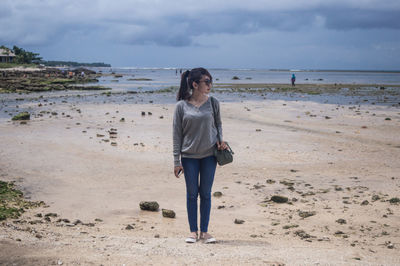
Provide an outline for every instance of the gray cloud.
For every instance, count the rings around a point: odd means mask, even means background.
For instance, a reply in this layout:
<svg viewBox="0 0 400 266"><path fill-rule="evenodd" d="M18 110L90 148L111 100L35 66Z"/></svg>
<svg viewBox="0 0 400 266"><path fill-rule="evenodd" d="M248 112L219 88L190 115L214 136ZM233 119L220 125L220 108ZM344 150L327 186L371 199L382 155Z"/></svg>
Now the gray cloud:
<svg viewBox="0 0 400 266"><path fill-rule="evenodd" d="M400 11L400 0L252 0L248 1L238 0L173 0L169 1L149 0L56 0L2 0L0 12L0 45L17 45L39 52L44 56L73 58L94 58L99 54L106 57L111 61L117 58L127 64L138 59L156 64L179 57L185 52L187 58L198 55L197 60L209 62L209 55L212 51L212 58L231 64L244 64L246 58L261 65L264 61L275 60L273 66L298 62L315 62L326 61L356 65L367 57L370 63L391 61L393 66L398 62L400 42L400 20L397 15ZM315 57L314 52L320 51L321 55ZM334 59L327 53L335 53ZM233 59L240 54L240 60ZM370 59L373 54L377 60ZM148 55L143 51L150 51ZM186 58L180 60L186 62Z"/></svg>
<svg viewBox="0 0 400 266"><path fill-rule="evenodd" d="M370 10L365 10L351 9L349 10L337 9L330 11L325 11L326 15L326 24L327 28L332 29L344 30L351 29L374 29L378 28L391 29L400 29L400 10L383 10L385 11L377 10L376 11Z"/></svg>
<svg viewBox="0 0 400 266"><path fill-rule="evenodd" d="M106 1L87 1L61 0L57 2L46 0L39 2L35 1L7 0L0 12L0 41L4 42L8 40L20 43L37 45L54 42L58 38L70 32L98 32L98 38L107 38L124 43L141 45L150 44L155 44L163 46L188 46L194 44L193 39L200 35L225 34L247 34L271 29L281 31L295 31L303 28L324 27L328 29L343 30L360 28L365 29L381 28L400 29L400 21L398 17L400 6L394 1L386 1L384 5L377 1L326 1L284 1L277 3L270 1L250 1L247 5L240 1L218 1L217 4L209 0L201 4L197 1L177 1L161 3L154 1L127 1L121 0L112 5ZM380 6L374 10L374 4Z"/></svg>

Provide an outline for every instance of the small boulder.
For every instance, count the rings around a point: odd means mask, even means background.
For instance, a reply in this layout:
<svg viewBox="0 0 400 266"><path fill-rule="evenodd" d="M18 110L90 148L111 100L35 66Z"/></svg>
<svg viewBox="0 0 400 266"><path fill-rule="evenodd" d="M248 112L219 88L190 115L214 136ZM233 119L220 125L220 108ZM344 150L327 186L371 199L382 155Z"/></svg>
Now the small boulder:
<svg viewBox="0 0 400 266"><path fill-rule="evenodd" d="M271 201L278 203L284 203L288 202L288 198L284 196L276 195L275 195L271 197Z"/></svg>
<svg viewBox="0 0 400 266"><path fill-rule="evenodd" d="M152 211L158 211L159 207L159 204L155 201L143 201L141 202L140 203L140 208L141 210Z"/></svg>
<svg viewBox="0 0 400 266"><path fill-rule="evenodd" d="M170 218L175 218L176 215L174 211L173 210L163 209L162 208L162 213L163 217Z"/></svg>

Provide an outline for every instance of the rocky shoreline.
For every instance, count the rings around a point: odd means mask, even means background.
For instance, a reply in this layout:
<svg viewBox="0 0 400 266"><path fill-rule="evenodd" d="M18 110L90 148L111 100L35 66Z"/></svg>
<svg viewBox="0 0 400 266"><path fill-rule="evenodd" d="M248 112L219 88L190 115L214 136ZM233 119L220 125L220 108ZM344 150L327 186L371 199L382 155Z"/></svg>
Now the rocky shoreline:
<svg viewBox="0 0 400 266"><path fill-rule="evenodd" d="M11 93L16 92L41 92L46 91L69 90L101 90L110 89L100 86L82 86L82 84L98 82L99 75L94 71L88 69L82 68L66 71L55 68L47 68L34 71L28 70L0 70L0 92L7 92Z"/></svg>

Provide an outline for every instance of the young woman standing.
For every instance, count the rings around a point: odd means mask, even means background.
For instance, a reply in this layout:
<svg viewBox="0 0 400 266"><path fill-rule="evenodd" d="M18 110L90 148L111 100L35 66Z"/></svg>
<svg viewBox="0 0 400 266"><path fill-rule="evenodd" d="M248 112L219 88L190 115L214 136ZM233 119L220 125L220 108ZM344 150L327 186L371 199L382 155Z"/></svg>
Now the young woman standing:
<svg viewBox="0 0 400 266"><path fill-rule="evenodd" d="M191 233L185 242L194 243L199 239L203 239L205 243L214 243L217 241L208 232L208 228L211 206L211 191L217 162L214 153L215 144L220 149L226 149L227 145L222 141L217 141L217 126L222 140L222 130L219 103L215 98L212 102L209 95L212 85L212 76L205 68L195 68L190 71L187 71L182 74L180 87L177 97L178 102L175 108L173 123L173 139L174 173L177 178L183 172L185 177L186 185L188 219ZM199 194L200 196L200 235L198 235L197 216L197 199ZM212 103L214 107L217 125L215 123Z"/></svg>

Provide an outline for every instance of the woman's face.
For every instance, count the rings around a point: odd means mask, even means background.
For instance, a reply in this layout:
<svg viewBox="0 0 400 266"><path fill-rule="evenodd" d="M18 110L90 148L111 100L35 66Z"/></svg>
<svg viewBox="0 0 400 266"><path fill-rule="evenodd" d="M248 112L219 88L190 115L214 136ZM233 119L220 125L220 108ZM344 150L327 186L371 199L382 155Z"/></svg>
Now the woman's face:
<svg viewBox="0 0 400 266"><path fill-rule="evenodd" d="M210 93L211 88L212 86L212 82L209 76L203 75L202 76L202 77L198 83L194 82L193 87L198 90L198 92L202 94L206 94Z"/></svg>

